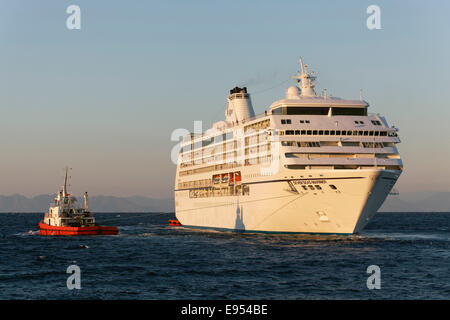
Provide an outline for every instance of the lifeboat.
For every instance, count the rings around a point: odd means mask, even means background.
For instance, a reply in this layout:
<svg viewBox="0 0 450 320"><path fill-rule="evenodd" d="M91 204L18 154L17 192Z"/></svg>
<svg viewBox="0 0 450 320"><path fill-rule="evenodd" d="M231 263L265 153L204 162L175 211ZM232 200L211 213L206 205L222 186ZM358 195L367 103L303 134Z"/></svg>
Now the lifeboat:
<svg viewBox="0 0 450 320"><path fill-rule="evenodd" d="M222 183L228 183L229 179L229 174L227 173L223 174L222 175Z"/></svg>
<svg viewBox="0 0 450 320"><path fill-rule="evenodd" d="M213 183L216 184L220 183L221 179L220 175L214 175L213 178Z"/></svg>

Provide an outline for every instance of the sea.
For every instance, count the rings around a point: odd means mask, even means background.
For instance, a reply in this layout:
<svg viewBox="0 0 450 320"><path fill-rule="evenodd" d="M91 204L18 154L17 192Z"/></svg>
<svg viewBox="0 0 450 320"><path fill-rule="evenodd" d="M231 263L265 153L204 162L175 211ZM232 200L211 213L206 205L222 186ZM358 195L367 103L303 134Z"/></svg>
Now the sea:
<svg viewBox="0 0 450 320"><path fill-rule="evenodd" d="M361 234L349 236L321 235L265 234L258 233L230 232L168 226L168 220L175 217L171 213L96 213L98 224L118 226L120 234L115 236L40 236L36 226L43 217L43 213L1 213L0 218L0 299L162 299L166 300L179 299L246 299L259 300L332 299L450 299L450 213L378 213ZM79 289L73 287L78 282Z"/></svg>

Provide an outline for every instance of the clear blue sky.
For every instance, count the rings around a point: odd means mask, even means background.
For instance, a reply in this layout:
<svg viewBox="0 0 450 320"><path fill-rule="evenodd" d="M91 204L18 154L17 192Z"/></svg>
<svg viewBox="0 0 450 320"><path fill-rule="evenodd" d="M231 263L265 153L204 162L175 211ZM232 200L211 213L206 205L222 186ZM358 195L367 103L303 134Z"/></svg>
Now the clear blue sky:
<svg viewBox="0 0 450 320"><path fill-rule="evenodd" d="M122 196L135 195L172 197L175 167L170 160L170 152L175 143L170 140L171 132L177 128L193 129L193 120L203 120L206 124L223 119L227 91L236 85L247 85L251 93L275 86L295 73L298 57L302 56L318 76L318 93L325 87L330 94L346 98L359 98L359 89L363 87L364 97L371 104L370 111L380 113L399 128L402 142L399 146L405 165L405 171L398 184L399 191L435 190L450 191L450 115L447 88L450 83L450 23L448 17L450 1L144 1L55 0L46 1L0 0L0 144L0 194L22 193L28 196L55 192L61 183L62 169L66 164L73 168L73 191ZM290 82L276 88L252 96L257 114L283 95ZM381 30L368 30L366 26L366 9L371 3L381 6ZM81 30L68 30L66 8L73 3L81 7Z"/></svg>

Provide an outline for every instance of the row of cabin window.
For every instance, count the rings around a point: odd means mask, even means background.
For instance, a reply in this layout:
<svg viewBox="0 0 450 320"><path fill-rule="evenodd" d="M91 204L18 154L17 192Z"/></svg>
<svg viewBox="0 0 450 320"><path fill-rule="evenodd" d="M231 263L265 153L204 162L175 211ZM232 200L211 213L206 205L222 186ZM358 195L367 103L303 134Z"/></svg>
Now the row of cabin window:
<svg viewBox="0 0 450 320"><path fill-rule="evenodd" d="M291 119L281 119L281 124L289 124L293 123L291 121ZM299 120L299 122L303 124L304 123L310 123L310 120Z"/></svg>
<svg viewBox="0 0 450 320"><path fill-rule="evenodd" d="M373 143L375 142L364 142L362 143L364 148L384 148L384 144L379 142Z"/></svg>
<svg viewBox="0 0 450 320"><path fill-rule="evenodd" d="M193 189L189 190L189 197L192 198L216 197L227 196L238 196L242 195L245 196L249 195L249 191L250 187L246 184L242 185L231 186L224 188L218 188L214 187L202 188Z"/></svg>
<svg viewBox="0 0 450 320"><path fill-rule="evenodd" d="M183 182L178 184L178 188L185 188L202 187L207 187L211 186L212 182L211 179L204 179L202 180L189 181Z"/></svg>
<svg viewBox="0 0 450 320"><path fill-rule="evenodd" d="M281 119L281 124L292 124L291 119ZM376 120L371 120L371 123L374 125L380 126L383 124L380 121ZM357 124L364 124L364 121L359 120L355 120L354 123ZM299 120L300 123L310 123L310 121L308 120Z"/></svg>
<svg viewBox="0 0 450 320"><path fill-rule="evenodd" d="M289 169L300 170L321 170L325 169L330 170L347 170L368 169L376 167L380 169L393 170L403 170L403 166L399 165L384 165L382 166L374 164L370 165L301 165L295 164L293 165L284 165L285 167Z"/></svg>
<svg viewBox="0 0 450 320"><path fill-rule="evenodd" d="M281 142L282 146L290 146L307 147L320 147L320 142L306 142L300 141L302 142L290 141L283 141Z"/></svg>
<svg viewBox="0 0 450 320"><path fill-rule="evenodd" d="M245 143L248 144L262 143L266 143L268 139L267 132L263 132L249 137L245 137ZM211 146L207 148L203 149L203 143L201 146L200 143L206 141L205 140L201 141L194 144L194 147L193 152L198 152L201 157L201 152L205 152L207 149L209 153L213 150L222 150L222 144L219 144L215 146ZM230 141L226 142L225 146L225 150L229 150L237 148L236 147L234 139L233 141ZM180 149L180 153L185 153L183 152L191 151L191 145L187 145L189 146L185 146ZM209 143L205 145L205 146L209 145ZM194 155L195 158L198 155Z"/></svg>
<svg viewBox="0 0 450 320"><path fill-rule="evenodd" d="M296 147L294 146L301 147L321 147L321 143L319 142L314 142L294 141L283 141L281 142L282 146L291 146ZM365 148L384 148L385 146L389 146L389 144L384 144L380 142L363 142L362 145ZM358 142L354 142L353 141L351 145L344 145L345 142L343 142L343 146L360 146Z"/></svg>
<svg viewBox="0 0 450 320"><path fill-rule="evenodd" d="M358 136L388 136L388 131L369 131L347 130L285 130L284 133L286 135L341 135L346 136L344 135L351 136L349 135ZM389 136L397 136L396 132L389 132Z"/></svg>
<svg viewBox="0 0 450 320"><path fill-rule="evenodd" d="M184 146L181 148L181 152L183 152L193 150L207 146L214 143L217 143L233 139L234 136L232 131L225 134L223 134L213 137L208 138L201 141L198 141L193 144L189 144Z"/></svg>
<svg viewBox="0 0 450 320"><path fill-rule="evenodd" d="M301 186L304 190L308 190L308 188L311 190L322 190L322 187L319 185L306 185L308 186L304 185L301 185ZM329 186L332 190L336 190L338 188L334 185L329 185Z"/></svg>
<svg viewBox="0 0 450 320"><path fill-rule="evenodd" d="M290 106L286 107L279 107L272 110L272 115L328 115L329 113L330 107L303 107ZM362 108L358 108L332 107L331 113L332 115L353 116L367 116L367 108L363 107Z"/></svg>
<svg viewBox="0 0 450 320"><path fill-rule="evenodd" d="M267 119L256 123L250 124L252 125L245 126L244 131L246 132L250 130L254 130L256 131L263 130L269 127L270 123L270 119Z"/></svg>

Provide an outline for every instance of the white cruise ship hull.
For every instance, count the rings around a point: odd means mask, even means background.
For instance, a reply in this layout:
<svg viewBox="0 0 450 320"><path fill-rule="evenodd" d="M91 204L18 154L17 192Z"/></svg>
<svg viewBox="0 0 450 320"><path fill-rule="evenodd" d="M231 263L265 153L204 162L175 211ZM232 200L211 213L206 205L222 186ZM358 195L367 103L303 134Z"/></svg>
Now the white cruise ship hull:
<svg viewBox="0 0 450 320"><path fill-rule="evenodd" d="M384 201L401 173L395 170L386 170L374 168L366 170L328 170L315 174L316 178L302 179L291 178L286 180L287 171L277 176L276 180L272 177L262 177L246 183L250 186L249 195L196 198L189 198L189 190L176 190L175 195L176 218L185 226L255 232L333 234L350 234L359 233L367 224L377 211ZM303 190L302 185L320 186L321 190Z"/></svg>

